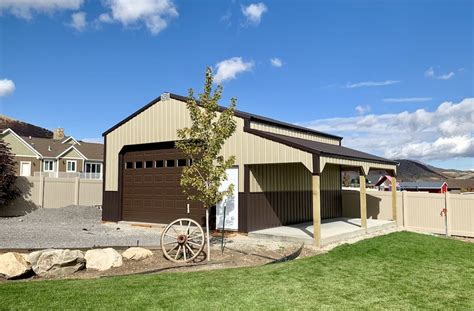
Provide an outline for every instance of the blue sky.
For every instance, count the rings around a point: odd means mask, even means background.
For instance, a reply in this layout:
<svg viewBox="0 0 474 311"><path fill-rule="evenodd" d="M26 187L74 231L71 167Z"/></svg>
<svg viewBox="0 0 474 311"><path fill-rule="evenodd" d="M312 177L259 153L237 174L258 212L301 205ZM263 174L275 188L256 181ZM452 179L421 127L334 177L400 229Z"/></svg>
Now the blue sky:
<svg viewBox="0 0 474 311"><path fill-rule="evenodd" d="M0 113L48 128L65 127L66 133L82 139L97 139L107 129L165 91L186 95L188 87L201 88L205 66L213 66L224 86L225 98L238 97L238 109L320 129L344 136L343 144L391 158L410 158L449 168L474 169L474 144L472 135L474 126L473 31L473 1L228 1L114 0L94 1L72 0L44 0L42 5L27 1L20 4L12 0L5 0L0 3Z"/></svg>

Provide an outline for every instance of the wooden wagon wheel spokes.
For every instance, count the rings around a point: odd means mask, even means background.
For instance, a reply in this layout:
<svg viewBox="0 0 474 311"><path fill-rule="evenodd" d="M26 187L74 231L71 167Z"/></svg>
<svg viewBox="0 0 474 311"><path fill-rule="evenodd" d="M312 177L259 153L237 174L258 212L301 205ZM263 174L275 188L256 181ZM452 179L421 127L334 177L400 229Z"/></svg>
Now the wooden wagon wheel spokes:
<svg viewBox="0 0 474 311"><path fill-rule="evenodd" d="M183 263L185 262L189 262L197 258L203 250L205 242L204 232L201 226L194 220L187 218L182 218L174 221L167 226L163 231L161 237L161 245L164 256L170 261Z"/></svg>

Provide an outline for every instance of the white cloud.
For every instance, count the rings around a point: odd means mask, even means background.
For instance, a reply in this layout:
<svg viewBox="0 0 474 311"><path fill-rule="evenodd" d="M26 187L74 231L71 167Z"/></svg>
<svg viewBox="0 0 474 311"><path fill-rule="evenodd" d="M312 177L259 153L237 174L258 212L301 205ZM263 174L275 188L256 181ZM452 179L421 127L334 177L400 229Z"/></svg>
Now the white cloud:
<svg viewBox="0 0 474 311"><path fill-rule="evenodd" d="M281 59L277 58L271 58L270 61L271 65L275 67L282 67L283 65L283 63Z"/></svg>
<svg viewBox="0 0 474 311"><path fill-rule="evenodd" d="M170 20L178 16L178 12L172 0L105 0L104 5L112 11L108 14L104 13L99 18L99 20L104 22L109 23L113 20L121 23L125 26L139 25L143 23L154 36L159 33L167 27Z"/></svg>
<svg viewBox="0 0 474 311"><path fill-rule="evenodd" d="M251 61L246 62L240 57L234 57L227 59L217 63L216 66L217 71L214 77L215 83L220 83L229 80L235 79L237 75L244 72L249 71L253 68L255 62Z"/></svg>
<svg viewBox="0 0 474 311"><path fill-rule="evenodd" d="M0 97L9 95L14 92L15 88L15 85L13 81L8 79L3 79L1 80L0 81Z"/></svg>
<svg viewBox="0 0 474 311"><path fill-rule="evenodd" d="M242 7L242 12L245 17L246 17L247 23L247 24L256 25L260 24L262 16L268 10L266 5L263 3L254 3L247 6Z"/></svg>
<svg viewBox="0 0 474 311"><path fill-rule="evenodd" d="M459 103L445 102L441 104L433 112L422 109L410 112L406 111L396 114L367 115L354 117L325 119L308 122L302 124L318 130L338 134L344 137L344 145L390 158L409 158L423 161L452 159L457 158L474 158L474 98L466 98Z"/></svg>
<svg viewBox="0 0 474 311"><path fill-rule="evenodd" d="M449 80L455 76L455 74L454 72L450 72L445 74L437 75L436 74L433 68L434 67L431 67L425 71L424 74L425 77L430 78L442 80Z"/></svg>
<svg viewBox="0 0 474 311"><path fill-rule="evenodd" d="M86 13L84 12L76 12L71 15L71 22L69 25L78 31L84 31L87 25L86 17Z"/></svg>
<svg viewBox="0 0 474 311"><path fill-rule="evenodd" d="M111 17L108 13L102 13L101 15L100 13L98 20L103 23L113 23L113 19Z"/></svg>
<svg viewBox="0 0 474 311"><path fill-rule="evenodd" d="M430 101L433 99L430 97L412 97L408 98L387 98L383 99L383 102L399 103L414 102L423 102Z"/></svg>
<svg viewBox="0 0 474 311"><path fill-rule="evenodd" d="M67 10L76 10L80 8L85 0L0 0L0 13L5 11L10 13L18 17L26 19L31 19L34 12L39 13L52 13L56 11Z"/></svg>
<svg viewBox="0 0 474 311"><path fill-rule="evenodd" d="M348 88L352 88L369 87L373 87L390 85L399 83L402 81L396 80L386 80L384 81L369 81L354 83L347 83L345 87Z"/></svg>
<svg viewBox="0 0 474 311"><path fill-rule="evenodd" d="M355 107L356 112L360 115L366 114L366 113L370 112L371 108L369 105L366 105L364 106L359 105Z"/></svg>

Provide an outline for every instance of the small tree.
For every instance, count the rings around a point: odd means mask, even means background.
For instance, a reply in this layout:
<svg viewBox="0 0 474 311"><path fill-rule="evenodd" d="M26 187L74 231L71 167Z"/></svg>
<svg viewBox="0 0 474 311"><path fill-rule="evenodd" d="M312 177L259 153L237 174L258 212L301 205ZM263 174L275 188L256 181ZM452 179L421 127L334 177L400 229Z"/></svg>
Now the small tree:
<svg viewBox="0 0 474 311"><path fill-rule="evenodd" d="M192 164L184 168L180 183L189 200L194 200L200 202L206 210L206 216L208 260L210 259L209 212L209 208L222 201L224 197L233 193L234 184L223 191L219 190L223 181L227 179L226 170L233 166L235 162L235 156L231 156L227 159L220 155L221 150L225 142L235 132L236 123L233 117L235 112L236 98L231 98L229 107L219 114L219 101L222 95L223 87L218 84L213 93L213 76L211 68L207 68L205 78L204 92L199 95L198 102L194 96L194 89L189 89L187 104L191 120L191 126L178 130L177 134L181 141L176 142L176 147L192 160Z"/></svg>
<svg viewBox="0 0 474 311"><path fill-rule="evenodd" d="M15 172L15 165L14 156L11 152L10 147L0 138L0 206L6 205L9 202L19 196L19 192L15 186L16 177Z"/></svg>

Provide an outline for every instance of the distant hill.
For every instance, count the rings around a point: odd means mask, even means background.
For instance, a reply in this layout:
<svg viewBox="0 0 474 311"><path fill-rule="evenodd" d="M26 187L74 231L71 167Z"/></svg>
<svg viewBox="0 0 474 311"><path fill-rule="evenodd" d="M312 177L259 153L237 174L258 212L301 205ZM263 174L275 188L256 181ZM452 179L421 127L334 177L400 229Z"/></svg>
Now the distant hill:
<svg viewBox="0 0 474 311"><path fill-rule="evenodd" d="M21 136L27 136L47 138L52 138L54 133L44 128L11 118L4 115L0 115L0 131L5 129L10 128L16 133Z"/></svg>
<svg viewBox="0 0 474 311"><path fill-rule="evenodd" d="M412 160L404 159L398 159L394 161L401 163L400 164L397 169L397 181L446 181L450 187L463 189L467 191L472 191L474 188L474 171L466 171L451 169L445 169L436 167ZM371 170L367 178L371 184L375 184L381 176L385 174L385 171L381 170ZM351 173L350 178L358 178L357 173Z"/></svg>

